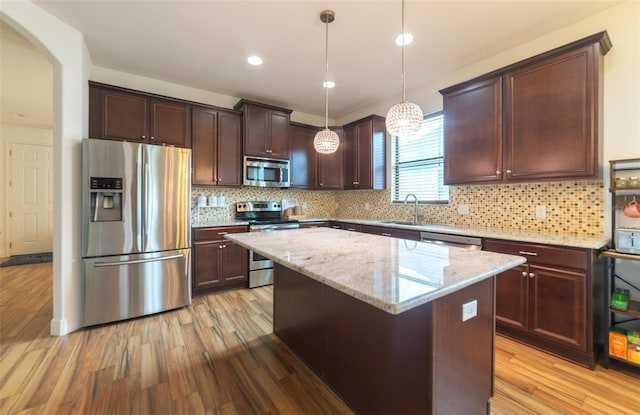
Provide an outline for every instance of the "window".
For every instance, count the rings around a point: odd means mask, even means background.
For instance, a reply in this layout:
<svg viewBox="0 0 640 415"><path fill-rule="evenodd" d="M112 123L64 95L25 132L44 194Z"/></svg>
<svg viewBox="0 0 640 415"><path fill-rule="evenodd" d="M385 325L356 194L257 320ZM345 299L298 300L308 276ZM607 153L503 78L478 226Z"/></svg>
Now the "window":
<svg viewBox="0 0 640 415"><path fill-rule="evenodd" d="M404 201L407 194L415 194L419 201L447 201L449 196L448 186L443 185L444 161L443 114L439 112L425 117L421 128L417 133L399 138L394 136L391 141L392 151L392 201Z"/></svg>

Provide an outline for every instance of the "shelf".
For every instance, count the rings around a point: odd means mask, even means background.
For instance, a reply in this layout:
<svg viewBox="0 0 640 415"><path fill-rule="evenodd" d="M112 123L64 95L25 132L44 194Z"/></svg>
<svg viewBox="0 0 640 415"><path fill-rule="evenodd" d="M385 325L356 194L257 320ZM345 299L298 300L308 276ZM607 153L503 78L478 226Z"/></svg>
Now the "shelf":
<svg viewBox="0 0 640 415"><path fill-rule="evenodd" d="M640 318L640 302L630 300L628 306L627 310L624 311L620 310L610 307L609 310L610 312L615 313L622 314L637 318Z"/></svg>
<svg viewBox="0 0 640 415"><path fill-rule="evenodd" d="M640 254L633 254L621 253L611 249L608 250L600 251L598 256L620 259L624 259L640 261Z"/></svg>
<svg viewBox="0 0 640 415"><path fill-rule="evenodd" d="M610 359L626 363L637 368L640 368L640 364L637 363L620 357L609 354L609 359Z"/></svg>

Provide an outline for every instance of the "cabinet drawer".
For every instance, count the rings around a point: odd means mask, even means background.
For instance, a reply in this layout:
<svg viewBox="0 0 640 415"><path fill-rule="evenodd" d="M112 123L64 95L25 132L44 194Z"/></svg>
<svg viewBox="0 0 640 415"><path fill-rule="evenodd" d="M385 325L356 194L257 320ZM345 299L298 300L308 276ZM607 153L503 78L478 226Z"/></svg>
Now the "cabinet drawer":
<svg viewBox="0 0 640 415"><path fill-rule="evenodd" d="M222 227L204 228L194 229L194 241L202 241L225 240L224 235L230 233L244 233L248 231L247 226L230 226L226 227Z"/></svg>
<svg viewBox="0 0 640 415"><path fill-rule="evenodd" d="M522 256L526 257L528 262L533 262L559 266L569 268L586 270L588 265L588 258L586 250L553 246L523 243L486 239L484 246L487 251L503 253Z"/></svg>

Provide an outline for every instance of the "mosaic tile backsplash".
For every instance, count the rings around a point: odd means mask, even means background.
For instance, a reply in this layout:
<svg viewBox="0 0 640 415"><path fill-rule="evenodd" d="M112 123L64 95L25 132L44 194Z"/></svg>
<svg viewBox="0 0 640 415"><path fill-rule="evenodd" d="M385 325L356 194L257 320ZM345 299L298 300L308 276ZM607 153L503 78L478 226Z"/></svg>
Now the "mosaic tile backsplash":
<svg viewBox="0 0 640 415"><path fill-rule="evenodd" d="M602 181L563 181L557 182L482 185L450 186L450 203L438 204L420 204L418 210L420 223L507 229L533 230L559 234L575 234L599 236L604 234L604 190ZM247 187L232 189L200 188L194 187L192 193L192 222L197 223L219 222L233 219L235 202L250 200L280 200L284 198L296 198L305 206L302 213L310 217L328 218L326 217L389 220L387 219L412 220L414 212L414 204L391 203L391 190L310 191L287 189L267 189ZM226 207L196 208L196 197L201 194L225 195ZM546 207L546 219L536 218L536 209L538 205ZM458 204L469 204L469 214L463 215L458 213Z"/></svg>

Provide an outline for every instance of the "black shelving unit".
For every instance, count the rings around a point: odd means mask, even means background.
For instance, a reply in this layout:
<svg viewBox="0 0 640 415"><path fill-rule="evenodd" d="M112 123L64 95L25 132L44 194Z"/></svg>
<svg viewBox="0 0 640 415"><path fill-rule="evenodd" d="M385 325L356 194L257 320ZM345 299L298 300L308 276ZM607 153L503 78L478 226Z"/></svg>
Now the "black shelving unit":
<svg viewBox="0 0 640 415"><path fill-rule="evenodd" d="M605 300L603 305L604 309L605 322L603 326L604 340L603 366L608 368L612 360L629 366L640 372L640 364L609 354L609 331L611 327L632 321L640 321L640 301L630 300L627 310L623 311L610 307L611 296L617 287L622 283L633 292L631 297L637 298L640 293L640 281L632 279L638 275L621 275L621 270L615 266L619 263L625 261L640 261L640 254L617 252L615 244L616 229L621 226L619 218L628 200L637 200L640 204L640 185L630 182L629 178L640 176L640 159L627 159L610 161L610 191L612 195L611 212L612 241L611 248L599 253L605 260L605 277L604 292L608 294L604 296ZM637 228L640 232L640 218L630 219L624 219L627 223L621 227L629 228ZM628 180L620 180L623 176Z"/></svg>

